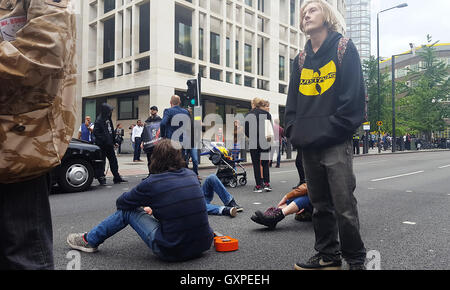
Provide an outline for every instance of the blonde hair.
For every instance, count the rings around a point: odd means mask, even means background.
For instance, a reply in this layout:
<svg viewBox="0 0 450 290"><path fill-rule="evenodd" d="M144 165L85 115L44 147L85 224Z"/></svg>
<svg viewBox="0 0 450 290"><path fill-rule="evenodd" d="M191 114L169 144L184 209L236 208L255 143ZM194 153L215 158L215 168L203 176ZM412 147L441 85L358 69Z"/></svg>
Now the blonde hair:
<svg viewBox="0 0 450 290"><path fill-rule="evenodd" d="M305 33L304 27L303 26L303 22L305 9L308 5L313 3L317 3L322 12L324 19L324 24L328 29L330 31L338 32L339 27L339 23L330 5L326 2L322 0L307 0L302 6L300 10L300 30Z"/></svg>
<svg viewBox="0 0 450 290"><path fill-rule="evenodd" d="M260 108L265 107L267 101L264 100L260 98L256 97L252 100L252 102L251 103L253 108Z"/></svg>

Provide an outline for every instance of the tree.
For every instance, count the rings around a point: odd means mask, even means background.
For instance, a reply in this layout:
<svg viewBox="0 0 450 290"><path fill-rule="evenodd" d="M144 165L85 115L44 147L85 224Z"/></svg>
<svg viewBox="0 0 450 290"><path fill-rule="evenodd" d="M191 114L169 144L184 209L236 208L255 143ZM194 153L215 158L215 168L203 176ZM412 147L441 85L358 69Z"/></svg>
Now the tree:
<svg viewBox="0 0 450 290"><path fill-rule="evenodd" d="M438 59L435 47L436 43L432 44L432 37L427 35L429 45L425 45L417 54L423 61L423 66L417 71L410 70L407 76L411 83L411 85L403 88L405 96L397 101L398 107L398 122L401 127L424 134L426 139L430 142L433 131L442 131L445 127L445 123L444 118L448 118L450 115L448 106L440 101L445 100L450 97L449 67Z"/></svg>
<svg viewBox="0 0 450 290"><path fill-rule="evenodd" d="M369 60L364 60L362 65L363 71L365 78L365 83L369 99L368 108L368 119L371 125L371 131L378 131L377 121L384 121L383 122L383 131L387 131L391 128L389 119L390 121L391 110L389 104L387 100L390 91L390 87L388 79L388 74L380 74L380 96L378 96L378 82L377 59L372 55ZM379 115L380 120L378 118Z"/></svg>

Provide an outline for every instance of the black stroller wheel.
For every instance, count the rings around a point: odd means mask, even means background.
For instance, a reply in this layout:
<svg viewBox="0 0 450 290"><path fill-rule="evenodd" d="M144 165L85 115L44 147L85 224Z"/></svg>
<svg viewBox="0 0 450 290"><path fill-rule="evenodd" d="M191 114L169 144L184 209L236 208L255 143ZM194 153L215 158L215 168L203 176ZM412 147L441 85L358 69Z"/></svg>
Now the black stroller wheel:
<svg viewBox="0 0 450 290"><path fill-rule="evenodd" d="M247 178L246 177L242 177L239 179L239 183L241 186L245 186L247 183Z"/></svg>
<svg viewBox="0 0 450 290"><path fill-rule="evenodd" d="M232 189L233 188L237 187L237 179L234 179L234 178L229 181L229 185Z"/></svg>

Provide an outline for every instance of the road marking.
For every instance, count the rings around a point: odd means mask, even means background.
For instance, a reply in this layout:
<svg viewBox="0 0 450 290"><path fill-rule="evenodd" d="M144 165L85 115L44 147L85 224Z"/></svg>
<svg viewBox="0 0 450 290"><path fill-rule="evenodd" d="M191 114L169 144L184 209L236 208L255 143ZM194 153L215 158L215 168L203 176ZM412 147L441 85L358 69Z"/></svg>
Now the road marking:
<svg viewBox="0 0 450 290"><path fill-rule="evenodd" d="M438 167L440 169L447 168L445 167L450 167L450 165L446 165Z"/></svg>
<svg viewBox="0 0 450 290"><path fill-rule="evenodd" d="M385 180L390 179L401 177L412 175L420 173L422 173L425 171L415 171L417 172L413 172L399 175L392 176L381 178L370 180L373 182Z"/></svg>
<svg viewBox="0 0 450 290"><path fill-rule="evenodd" d="M414 225L416 225L416 222L404 221L403 224Z"/></svg>
<svg viewBox="0 0 450 290"><path fill-rule="evenodd" d="M406 190L407 193L412 193L414 191L410 190Z"/></svg>
<svg viewBox="0 0 450 290"><path fill-rule="evenodd" d="M257 205L261 205L261 203L259 202L255 202L252 204Z"/></svg>
<svg viewBox="0 0 450 290"><path fill-rule="evenodd" d="M280 174L284 173L299 172L296 170L293 170L289 171L284 171L272 172L269 174Z"/></svg>

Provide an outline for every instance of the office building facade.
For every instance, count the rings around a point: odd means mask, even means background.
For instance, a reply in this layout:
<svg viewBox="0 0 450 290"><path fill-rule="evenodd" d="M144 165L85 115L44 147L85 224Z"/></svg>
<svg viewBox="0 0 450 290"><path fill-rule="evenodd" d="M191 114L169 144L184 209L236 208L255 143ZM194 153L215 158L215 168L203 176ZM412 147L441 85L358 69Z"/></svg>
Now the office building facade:
<svg viewBox="0 0 450 290"><path fill-rule="evenodd" d="M148 117L150 106L157 106L161 116L164 108L168 108L170 97L175 94L182 96L186 91L186 80L196 78L199 73L202 78L200 103L204 115L215 113L225 119L226 114L247 113L250 109L250 101L256 96L271 102L270 112L283 123L284 109L292 61L306 43L306 37L299 29L299 11L304 0L83 0L81 6L81 28L82 44L80 72L81 90L80 119L89 114L93 119L98 115L100 104L106 102L114 106L113 123L121 123L125 130L139 119L144 120ZM328 2L334 9L345 31L345 0L329 0Z"/></svg>

